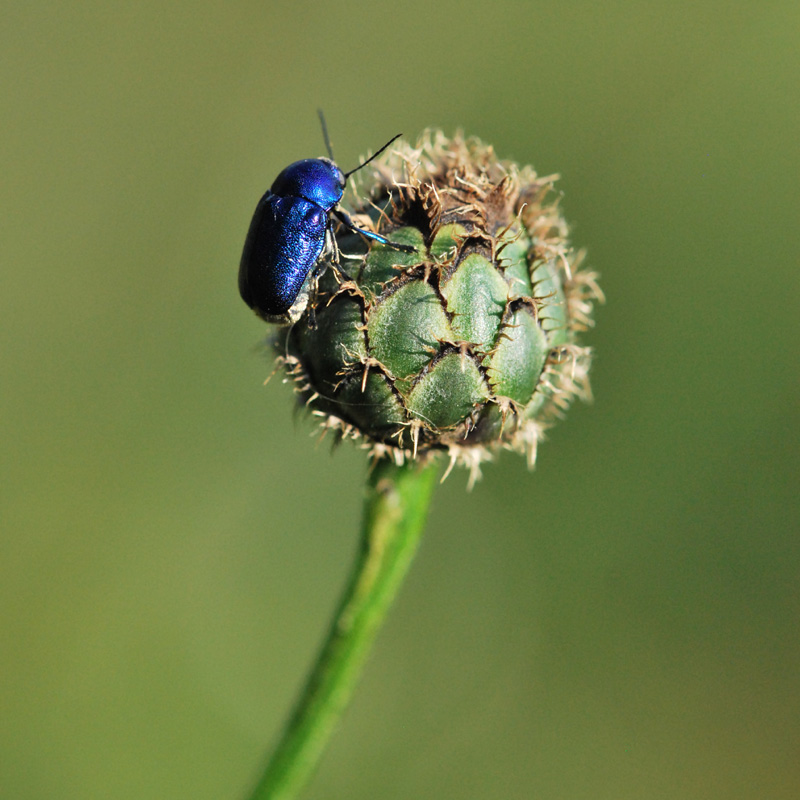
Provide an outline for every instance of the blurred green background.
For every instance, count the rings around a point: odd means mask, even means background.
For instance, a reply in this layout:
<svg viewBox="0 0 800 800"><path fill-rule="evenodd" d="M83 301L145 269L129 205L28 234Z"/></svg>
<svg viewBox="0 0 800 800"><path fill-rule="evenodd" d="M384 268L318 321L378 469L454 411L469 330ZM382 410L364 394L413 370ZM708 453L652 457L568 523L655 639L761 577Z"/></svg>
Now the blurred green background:
<svg viewBox="0 0 800 800"><path fill-rule="evenodd" d="M2 234L0 285L0 797L13 800L240 799L251 784L317 649L355 550L365 459L348 444L331 456L280 381L261 386L271 367L256 347L266 330L238 298L235 270L256 199L289 161L324 154L315 108L325 108L338 162L347 169L398 130L413 138L425 127L461 128L494 144L499 155L562 174L563 207L609 298L587 343L597 347L593 407L575 407L542 448L536 472L504 453L470 495L459 472L438 490L423 547L307 798L414 798L591 800L797 798L800 785L800 550L798 542L798 335L800 7L795 0L772 2L414 2L402 3L7 3L0 33L0 230Z"/></svg>

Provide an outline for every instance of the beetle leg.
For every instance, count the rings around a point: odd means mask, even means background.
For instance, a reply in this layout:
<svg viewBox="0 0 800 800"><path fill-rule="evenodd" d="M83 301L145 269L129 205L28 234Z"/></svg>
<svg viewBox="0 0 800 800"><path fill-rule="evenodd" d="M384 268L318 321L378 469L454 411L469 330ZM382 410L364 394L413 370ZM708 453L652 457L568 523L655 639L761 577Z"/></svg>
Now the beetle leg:
<svg viewBox="0 0 800 800"><path fill-rule="evenodd" d="M332 228L329 224L326 232L329 240L331 249L333 253L331 265L331 268L338 283L341 284L347 281L352 281L352 279L341 267L340 253L335 235L333 233Z"/></svg>
<svg viewBox="0 0 800 800"><path fill-rule="evenodd" d="M316 264L312 271L308 291L308 295L309 299L307 307L308 311L308 329L313 330L317 328L315 311L318 295L320 270Z"/></svg>
<svg viewBox="0 0 800 800"><path fill-rule="evenodd" d="M341 223L351 230L367 238L378 242L382 244L404 252L416 252L416 247L391 241L380 235L371 231L357 227L348 214L342 210L337 208L331 211Z"/></svg>
<svg viewBox="0 0 800 800"><path fill-rule="evenodd" d="M333 233L332 228L329 221L326 230L326 235L328 239L330 249L332 253L332 263L338 267L340 260L340 254L337 241L335 236Z"/></svg>

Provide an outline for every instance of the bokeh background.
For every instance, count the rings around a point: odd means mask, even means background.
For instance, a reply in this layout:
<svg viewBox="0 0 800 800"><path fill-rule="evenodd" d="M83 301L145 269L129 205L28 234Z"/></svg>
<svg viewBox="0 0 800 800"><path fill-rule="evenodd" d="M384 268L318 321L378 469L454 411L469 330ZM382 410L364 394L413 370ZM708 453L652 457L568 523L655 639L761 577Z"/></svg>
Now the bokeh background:
<svg viewBox="0 0 800 800"><path fill-rule="evenodd" d="M282 167L299 158L324 154L315 108L325 108L338 162L347 168L399 130L413 138L428 125L480 135L503 156L562 174L563 207L609 298L588 341L597 349L594 406L575 408L542 448L534 474L514 454L503 455L470 495L457 472L439 489L422 549L307 797L595 800L797 798L800 788L800 555L798 540L799 5L793 0L770 2L411 2L379 4L345 0L337 3L9 3L0 30L0 259L0 798L12 800L240 800L253 782L323 635L356 546L365 456L347 445L330 455L279 380L262 385L272 368L257 347L266 330L237 297L235 271L255 201Z"/></svg>

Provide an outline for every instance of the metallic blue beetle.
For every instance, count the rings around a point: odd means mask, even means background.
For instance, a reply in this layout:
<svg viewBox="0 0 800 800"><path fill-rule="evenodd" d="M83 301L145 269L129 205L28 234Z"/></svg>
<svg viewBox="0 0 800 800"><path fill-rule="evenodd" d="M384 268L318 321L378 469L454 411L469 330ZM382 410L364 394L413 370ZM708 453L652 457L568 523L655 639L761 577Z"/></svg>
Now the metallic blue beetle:
<svg viewBox="0 0 800 800"><path fill-rule="evenodd" d="M239 290L244 301L261 317L268 321L294 321L304 309L292 309L298 300L309 273L316 268L325 247L327 236L334 255L334 262L338 262L338 251L332 231L332 217L359 234L402 251L413 252L416 248L390 241L376 233L357 227L343 210L338 208L348 177L376 157L401 135L395 136L371 157L350 172L343 173L334 162L324 120L320 111L324 137L330 158L306 159L295 162L284 169L258 203L247 234L239 269Z"/></svg>

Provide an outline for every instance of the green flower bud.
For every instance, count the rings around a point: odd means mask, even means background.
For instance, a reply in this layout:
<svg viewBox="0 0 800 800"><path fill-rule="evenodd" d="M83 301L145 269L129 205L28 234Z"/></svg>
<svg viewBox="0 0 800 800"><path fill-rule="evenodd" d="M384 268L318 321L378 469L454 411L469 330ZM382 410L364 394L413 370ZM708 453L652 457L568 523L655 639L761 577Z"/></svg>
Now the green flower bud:
<svg viewBox="0 0 800 800"><path fill-rule="evenodd" d="M416 247L412 254L367 240L342 227L338 233L339 269L327 269L314 289L312 278L307 285L307 305L291 316L297 321L278 332L275 345L304 402L321 418L323 427L362 441L376 457L389 456L400 462L445 450L453 463L467 464L475 480L480 463L500 446L526 452L532 467L543 432L568 407L574 396L589 398L590 349L577 345L577 335L591 325L592 301L601 297L594 272L579 270L582 254L572 250L552 185L557 176L539 177L533 169L498 160L492 148L475 139L449 138L439 132L427 134L413 147L401 141L373 163L373 179L362 183L348 211L358 225L371 229L394 242Z"/></svg>

